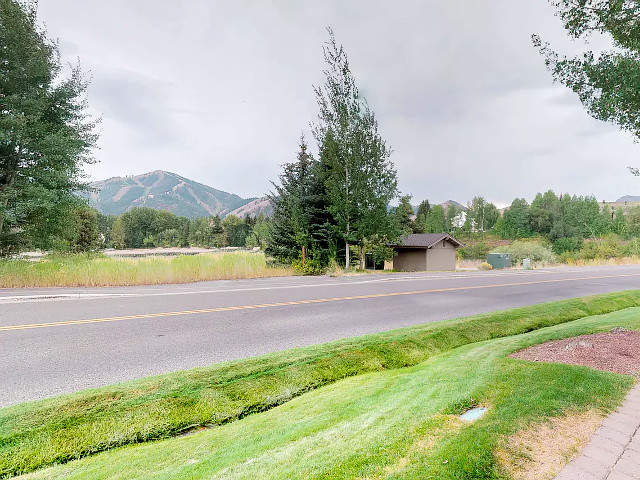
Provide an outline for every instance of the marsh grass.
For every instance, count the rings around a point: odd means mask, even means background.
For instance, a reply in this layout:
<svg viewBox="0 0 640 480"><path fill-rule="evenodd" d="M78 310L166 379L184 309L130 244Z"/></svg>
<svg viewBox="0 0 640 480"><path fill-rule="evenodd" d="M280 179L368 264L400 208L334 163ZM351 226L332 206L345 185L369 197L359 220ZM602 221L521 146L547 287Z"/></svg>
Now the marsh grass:
<svg viewBox="0 0 640 480"><path fill-rule="evenodd" d="M303 394L346 378L417 365L436 355L466 345L525 333L595 315L604 314L640 305L640 291L631 291L543 304L423 325L282 352L134 381L45 400L0 409L0 477L23 473L56 463L63 463L117 447L175 436L189 427L223 425L284 404Z"/></svg>
<svg viewBox="0 0 640 480"><path fill-rule="evenodd" d="M38 261L6 259L0 261L0 288L79 286L119 286L188 283L198 281L271 277L292 275L291 269L283 267L274 267L268 266L264 253L231 252L221 253L130 259L110 258L100 254L80 255L49 255Z"/></svg>

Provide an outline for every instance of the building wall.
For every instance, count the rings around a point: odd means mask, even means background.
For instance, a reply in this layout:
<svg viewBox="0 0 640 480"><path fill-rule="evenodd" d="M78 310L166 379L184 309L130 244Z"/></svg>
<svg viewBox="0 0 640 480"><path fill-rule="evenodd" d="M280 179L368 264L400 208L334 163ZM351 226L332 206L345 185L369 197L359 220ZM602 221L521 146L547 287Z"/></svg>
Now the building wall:
<svg viewBox="0 0 640 480"><path fill-rule="evenodd" d="M396 250L397 254L394 258L393 263L393 268L398 271L425 271L427 268L427 249L404 249L398 248Z"/></svg>
<svg viewBox="0 0 640 480"><path fill-rule="evenodd" d="M427 250L427 263L426 270L431 271L451 271L456 269L456 249L454 245L446 241L442 241Z"/></svg>

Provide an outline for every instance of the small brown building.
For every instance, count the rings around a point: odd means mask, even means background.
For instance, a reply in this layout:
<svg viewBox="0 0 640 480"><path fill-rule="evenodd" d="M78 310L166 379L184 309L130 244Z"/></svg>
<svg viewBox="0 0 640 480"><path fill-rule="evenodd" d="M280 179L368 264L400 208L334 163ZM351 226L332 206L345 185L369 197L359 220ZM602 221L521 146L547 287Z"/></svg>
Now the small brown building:
<svg viewBox="0 0 640 480"><path fill-rule="evenodd" d="M393 261L393 268L398 271L440 271L455 270L456 264L456 249L464 245L446 233L435 233L431 234L409 234L399 245L392 245L396 254Z"/></svg>

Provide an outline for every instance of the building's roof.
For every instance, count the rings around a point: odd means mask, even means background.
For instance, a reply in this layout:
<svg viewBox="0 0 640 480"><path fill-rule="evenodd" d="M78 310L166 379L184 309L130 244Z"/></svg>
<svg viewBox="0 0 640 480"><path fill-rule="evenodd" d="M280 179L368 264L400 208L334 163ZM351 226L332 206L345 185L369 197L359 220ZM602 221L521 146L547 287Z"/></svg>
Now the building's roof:
<svg viewBox="0 0 640 480"><path fill-rule="evenodd" d="M448 241L458 247L464 246L463 244L455 239L450 235L446 233L431 233L427 234L411 234L401 240L401 242L391 246L398 247L423 248L429 248L444 240Z"/></svg>

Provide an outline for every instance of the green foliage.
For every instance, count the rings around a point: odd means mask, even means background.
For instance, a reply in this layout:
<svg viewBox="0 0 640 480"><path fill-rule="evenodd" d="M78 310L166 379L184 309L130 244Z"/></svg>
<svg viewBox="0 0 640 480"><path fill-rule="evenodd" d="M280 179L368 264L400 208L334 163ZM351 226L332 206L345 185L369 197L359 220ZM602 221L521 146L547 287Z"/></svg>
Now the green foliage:
<svg viewBox="0 0 640 480"><path fill-rule="evenodd" d="M393 214L396 218L396 222L404 236L408 235L414 231L414 223L412 220L413 213L413 208L411 204L411 195L405 195L400 198L399 205L392 210Z"/></svg>
<svg viewBox="0 0 640 480"><path fill-rule="evenodd" d="M185 217L179 217L170 212L141 207L137 207L117 217L112 215L98 215L96 219L103 245L117 249L155 247L185 247L189 246L206 247L224 247L228 246L241 247L266 247L269 224L269 220L262 215L257 218L247 216L243 219L231 215L222 220L218 216L213 217L189 219Z"/></svg>
<svg viewBox="0 0 640 480"><path fill-rule="evenodd" d="M222 221L222 229L225 235L224 246L241 247L245 247L247 237L252 233L255 222L253 218L246 216L242 219L234 215L227 215Z"/></svg>
<svg viewBox="0 0 640 480"><path fill-rule="evenodd" d="M636 236L640 236L640 206L635 206L630 208L627 214L626 219L626 231L629 235Z"/></svg>
<svg viewBox="0 0 640 480"><path fill-rule="evenodd" d="M635 238L630 241L627 244L624 249L624 254L625 256L629 256L640 257L640 238Z"/></svg>
<svg viewBox="0 0 640 480"><path fill-rule="evenodd" d="M331 240L329 231L331 220L328 215L323 180L323 166L308 151L308 145L302 136L299 145L300 149L295 162L285 164L278 184L273 184L276 192L269 196L274 209L266 241L268 245L267 252L282 261L291 262L300 257L303 247L318 254L317 260L327 264L330 254Z"/></svg>
<svg viewBox="0 0 640 480"><path fill-rule="evenodd" d="M431 211L431 206L428 200L423 200L419 205L416 214L416 220L415 224L414 233L425 233L426 220Z"/></svg>
<svg viewBox="0 0 640 480"><path fill-rule="evenodd" d="M36 23L36 3L0 0L0 120L0 255L5 255L25 245L41 248L50 248L53 238L64 235L67 211L81 203L73 193L87 187L81 178L83 164L93 162L90 154L97 138L94 132L96 122L89 119L86 112L87 104L84 96L88 85L79 67L73 68L68 78L64 78L57 46Z"/></svg>
<svg viewBox="0 0 640 480"><path fill-rule="evenodd" d="M258 247L264 250L268 248L269 232L270 234L269 223L261 212L255 220L251 233L247 236L245 241L246 247L251 248Z"/></svg>
<svg viewBox="0 0 640 480"><path fill-rule="evenodd" d="M565 237L557 239L553 244L552 251L559 255L568 252L570 253L579 251L583 246L584 242L582 238L576 237Z"/></svg>
<svg viewBox="0 0 640 480"><path fill-rule="evenodd" d="M621 208L617 208L615 211L614 218L612 224L612 232L622 236L626 236L628 234L628 230L627 223L625 219L624 210Z"/></svg>
<svg viewBox="0 0 640 480"><path fill-rule="evenodd" d="M621 244L617 235L613 234L598 240L585 242L583 248L581 249L577 258L586 260L618 258L624 256L625 250Z"/></svg>
<svg viewBox="0 0 640 480"><path fill-rule="evenodd" d="M523 198L521 199L514 199L510 207L505 212L500 226L500 230L496 232L503 238L513 239L531 236L530 221L529 217L530 207L527 201Z"/></svg>
<svg viewBox="0 0 640 480"><path fill-rule="evenodd" d="M429 213L426 217L424 229L425 233L441 233L446 231L445 218L445 213L443 207L440 205L434 205Z"/></svg>
<svg viewBox="0 0 640 480"><path fill-rule="evenodd" d="M315 88L320 113L317 122L313 126L313 132L319 148L326 207L332 218L332 229L336 239L345 245L345 263L349 266L349 244L358 244L363 248L365 241L375 237L389 241L395 240L403 234L397 224L395 216L388 211L388 206L398 195L396 172L390 158L391 151L379 133L377 121L373 112L359 93L343 47L336 43L333 33L329 28L330 39L323 48L327 67L324 72L326 80L322 88Z"/></svg>
<svg viewBox="0 0 640 480"><path fill-rule="evenodd" d="M486 201L483 197L478 196L473 198L472 202L468 205L467 216L467 220L471 229L478 232L484 232L493 228L500 216L500 213L495 205Z"/></svg>
<svg viewBox="0 0 640 480"><path fill-rule="evenodd" d="M515 264L521 265L524 258L529 258L533 264L543 264L541 265L552 263L555 261L555 256L550 248L539 243L530 241L517 241L509 245L499 247L494 249L492 253L510 253L512 257L512 263Z"/></svg>
<svg viewBox="0 0 640 480"><path fill-rule="evenodd" d="M296 275L321 275L325 273L327 269L327 265L324 257L321 253L315 252L311 252L306 254L307 255L303 263L302 254L300 258L292 262L292 266Z"/></svg>
<svg viewBox="0 0 640 480"><path fill-rule="evenodd" d="M596 238L610 233L614 230L623 231L627 230L623 213L619 214L616 221L612 220L610 213L605 209L601 209L599 204L593 196L573 196L565 194L559 197L552 191L548 191L543 194L538 194L530 207L524 199L516 199L505 212L503 218L496 223L495 232L505 239L515 239L529 237L535 234L541 234L557 245L554 249L559 253L578 248L580 241L586 238ZM574 239L570 243L567 239Z"/></svg>
<svg viewBox="0 0 640 480"><path fill-rule="evenodd" d="M463 259L481 260L486 259L487 254L492 250L491 246L482 241L478 243L473 243L457 250Z"/></svg>

